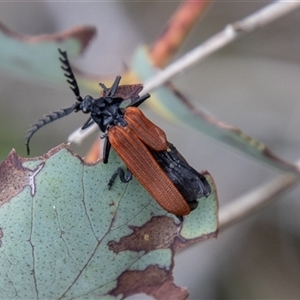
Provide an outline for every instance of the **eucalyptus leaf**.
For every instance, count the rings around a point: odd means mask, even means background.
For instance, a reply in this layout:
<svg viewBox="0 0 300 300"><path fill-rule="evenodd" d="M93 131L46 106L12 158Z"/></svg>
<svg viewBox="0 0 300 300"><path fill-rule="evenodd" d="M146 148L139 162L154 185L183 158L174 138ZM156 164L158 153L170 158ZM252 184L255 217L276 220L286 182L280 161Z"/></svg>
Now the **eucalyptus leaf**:
<svg viewBox="0 0 300 300"><path fill-rule="evenodd" d="M209 174L204 173L212 188L212 194L207 198L201 199L198 208L185 217L182 224L178 219L161 208L135 179L124 185L117 179L110 191L107 186L108 180L117 168L124 165L112 150L108 164L97 163L88 165L67 146L62 144L40 158L21 158L13 150L0 165L0 294L3 299L95 299L104 298L119 299L133 294L143 292L162 300L168 292L184 299L187 295L186 290L178 287L173 283L172 271L174 264L173 258L176 250L193 242L216 236L218 224L218 203L214 184Z"/></svg>

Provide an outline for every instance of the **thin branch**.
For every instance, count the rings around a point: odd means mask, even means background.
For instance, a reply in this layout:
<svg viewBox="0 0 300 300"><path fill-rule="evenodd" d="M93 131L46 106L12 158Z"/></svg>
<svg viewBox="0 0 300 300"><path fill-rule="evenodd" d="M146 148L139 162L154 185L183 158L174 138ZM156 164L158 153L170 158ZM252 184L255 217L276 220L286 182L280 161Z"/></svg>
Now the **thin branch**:
<svg viewBox="0 0 300 300"><path fill-rule="evenodd" d="M213 36L203 43L189 52L173 63L171 64L162 71L158 72L156 75L145 82L145 86L143 92L147 93L165 83L179 73L194 65L205 58L210 55L241 37L269 24L274 21L295 10L300 7L300 1L292 2L276 1L266 6L258 11L243 19L232 24L227 25L222 31Z"/></svg>
<svg viewBox="0 0 300 300"><path fill-rule="evenodd" d="M243 219L251 215L256 211L260 209L269 203L274 201L285 192L294 186L298 183L300 178L295 175L290 173L280 176L279 178L251 191L228 204L220 210L219 215L219 228L220 232ZM296 165L300 167L300 160L296 162Z"/></svg>
<svg viewBox="0 0 300 300"><path fill-rule="evenodd" d="M225 46L231 43L243 35L248 34L260 28L265 26L274 21L295 10L300 7L300 1L291 2L277 1L266 6L258 11L243 19L227 26L220 32L213 36L203 43L186 54L145 82L143 93L149 92L165 83L179 73L194 65ZM98 127L95 125L84 131L78 129L67 138L70 143L75 143L80 144L83 140L86 137L94 131Z"/></svg>
<svg viewBox="0 0 300 300"><path fill-rule="evenodd" d="M210 0L202 1L197 1L183 0L169 21L167 25L163 28L162 32L149 51L149 54L151 58L151 61L155 67L161 68L165 66L170 59L182 44L184 39L186 38L188 34L202 15L203 15L211 1Z"/></svg>

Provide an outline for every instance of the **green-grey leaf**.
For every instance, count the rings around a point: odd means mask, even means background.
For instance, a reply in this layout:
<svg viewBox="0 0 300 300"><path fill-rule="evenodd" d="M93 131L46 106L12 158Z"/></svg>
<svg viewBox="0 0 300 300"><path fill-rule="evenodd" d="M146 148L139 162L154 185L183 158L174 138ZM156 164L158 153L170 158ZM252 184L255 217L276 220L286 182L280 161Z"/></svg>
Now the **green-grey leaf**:
<svg viewBox="0 0 300 300"><path fill-rule="evenodd" d="M175 286L172 277L173 257L176 249L195 241L216 236L218 223L217 212L218 207L214 184L208 174L204 174L209 181L213 191L209 199L201 199L198 208L185 218L181 224L176 217L165 212L134 179L126 185L117 180L110 191L107 187L108 180L116 168L124 165L112 150L108 164L99 163L92 165L87 165L65 145L60 145L42 157L34 159L19 158L14 151L0 164L0 294L3 299L77 299L122 298L135 293L144 292L153 296L158 289L164 289L168 292L175 291L186 295L186 291Z"/></svg>
<svg viewBox="0 0 300 300"><path fill-rule="evenodd" d="M0 69L9 71L10 73L30 79L41 79L52 82L65 84L65 80L63 78L63 73L60 68L60 62L58 58L58 47L68 52L69 56L72 57L80 54L86 46L95 33L95 28L88 26L82 26L57 34L53 34L34 36L28 36L13 32L7 28L4 24L0 23Z"/></svg>

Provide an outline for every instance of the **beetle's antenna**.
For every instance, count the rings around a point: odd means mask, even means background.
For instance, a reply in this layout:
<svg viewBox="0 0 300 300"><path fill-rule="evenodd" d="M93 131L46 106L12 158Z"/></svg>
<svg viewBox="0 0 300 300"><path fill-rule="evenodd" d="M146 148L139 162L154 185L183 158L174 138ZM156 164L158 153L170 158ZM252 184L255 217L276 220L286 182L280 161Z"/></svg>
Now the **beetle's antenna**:
<svg viewBox="0 0 300 300"><path fill-rule="evenodd" d="M31 138L36 131L45 125L50 123L71 113L75 110L77 109L79 103L77 101L72 107L66 108L56 112L51 112L50 114L44 115L42 119L37 120L37 122L33 124L31 128L28 131L27 129L27 133L25 137L26 141L27 152L28 156L30 154L29 143Z"/></svg>
<svg viewBox="0 0 300 300"><path fill-rule="evenodd" d="M60 49L58 49L59 53L60 53L61 57L59 58L63 65L60 67L67 73L64 73L64 74L67 79L67 81L70 85L71 90L73 91L78 101L81 102L83 101L82 97L80 95L80 91L75 77L68 59L67 52Z"/></svg>

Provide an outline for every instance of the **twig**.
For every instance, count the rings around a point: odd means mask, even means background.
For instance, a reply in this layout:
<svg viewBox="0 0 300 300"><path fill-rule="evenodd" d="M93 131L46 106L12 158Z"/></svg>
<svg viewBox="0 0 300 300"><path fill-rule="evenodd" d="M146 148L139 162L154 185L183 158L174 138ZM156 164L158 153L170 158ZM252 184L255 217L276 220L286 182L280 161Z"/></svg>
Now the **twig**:
<svg viewBox="0 0 300 300"><path fill-rule="evenodd" d="M290 173L281 176L277 179L273 181L251 191L228 204L220 210L219 215L219 228L220 232L232 225L254 213L256 211L260 209L264 206L273 201L289 189L298 183L300 178L295 175ZM300 167L300 160L295 164Z"/></svg>
<svg viewBox="0 0 300 300"><path fill-rule="evenodd" d="M231 43L243 35L249 34L255 30L265 26L290 12L300 8L300 1L291 2L277 1L266 6L258 11L243 19L227 26L220 32L213 36L203 43L189 52L173 63L171 64L162 71L158 72L156 75L145 82L145 86L143 92L147 93L163 84L182 71L192 66L218 50Z"/></svg>
<svg viewBox="0 0 300 300"><path fill-rule="evenodd" d="M211 1L210 0L202 1L197 1L183 0L171 18L168 23L162 30L161 34L155 41L153 45L149 50L149 53L151 61L155 67L161 68L165 67L167 63L174 54L182 44L184 39L186 38L188 34L202 15L203 15Z"/></svg>
<svg viewBox="0 0 300 300"><path fill-rule="evenodd" d="M272 22L295 10L300 7L300 1L291 2L277 1L266 6L258 11L243 19L227 26L220 32L213 36L203 43L186 54L145 82L143 93L149 92L167 82L176 75L197 63L213 53L234 41L243 35L249 34L255 30L267 25ZM84 138L94 131L97 128L95 124L83 132L79 128L68 137L68 142L80 144Z"/></svg>

